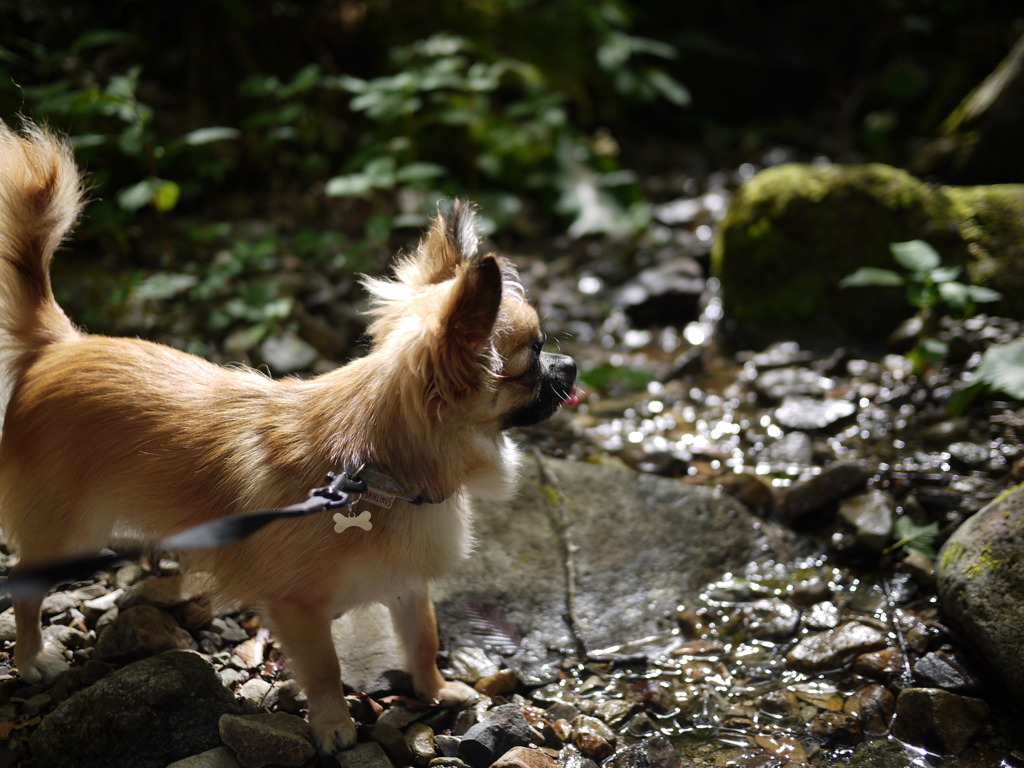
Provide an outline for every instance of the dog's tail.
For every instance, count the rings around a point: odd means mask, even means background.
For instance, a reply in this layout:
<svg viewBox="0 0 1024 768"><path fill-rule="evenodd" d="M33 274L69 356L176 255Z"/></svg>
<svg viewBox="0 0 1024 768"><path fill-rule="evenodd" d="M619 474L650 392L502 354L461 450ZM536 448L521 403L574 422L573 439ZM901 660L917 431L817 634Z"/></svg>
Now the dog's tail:
<svg viewBox="0 0 1024 768"><path fill-rule="evenodd" d="M17 375L20 361L45 344L77 336L77 331L55 301L50 284L49 267L54 253L75 222L83 203L83 184L69 146L41 128L27 123L19 133L0 121L0 343L4 348L3 361L14 367L13 374Z"/></svg>

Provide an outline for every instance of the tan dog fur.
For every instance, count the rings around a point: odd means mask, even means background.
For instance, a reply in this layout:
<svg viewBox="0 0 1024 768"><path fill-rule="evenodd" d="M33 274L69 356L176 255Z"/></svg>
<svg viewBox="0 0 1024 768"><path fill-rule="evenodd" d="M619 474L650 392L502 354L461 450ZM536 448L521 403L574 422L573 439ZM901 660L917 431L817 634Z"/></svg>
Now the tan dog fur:
<svg viewBox="0 0 1024 768"><path fill-rule="evenodd" d="M473 695L469 688L444 681L435 664L439 643L428 585L468 552L471 542L469 494L492 499L507 497L513 487L518 455L502 430L516 412L541 402L545 376L537 359L542 338L536 311L525 300L515 270L502 257L477 255L473 211L460 203L436 219L414 253L398 260L393 279L366 281L373 299L372 348L366 356L317 378L276 380L242 367L224 368L166 346L140 340L92 335L77 330L53 299L48 275L50 259L82 208L81 180L68 147L49 133L29 125L18 133L0 123L0 320L9 403L0 440L0 523L25 565L97 550L116 537L152 540L212 518L298 502L332 470L370 463L445 502L415 506L400 500L389 510L374 508L372 531L352 529L336 534L329 513L277 522L237 544L191 556L189 566L210 573L217 597L256 606L267 616L308 696L313 733L325 752L350 746L357 736L346 707L330 628L332 618L360 603L379 601L389 606L418 696L455 705ZM64 662L42 643L39 600L16 601L16 664L23 678L34 680L57 674ZM562 376L556 403L571 399L571 381Z"/></svg>

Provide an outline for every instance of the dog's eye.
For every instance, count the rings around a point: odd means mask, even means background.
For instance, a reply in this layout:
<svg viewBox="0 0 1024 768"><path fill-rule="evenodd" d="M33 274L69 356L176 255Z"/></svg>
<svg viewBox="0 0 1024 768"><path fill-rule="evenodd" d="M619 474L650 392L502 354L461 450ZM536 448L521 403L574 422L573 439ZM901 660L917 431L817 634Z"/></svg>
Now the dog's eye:
<svg viewBox="0 0 1024 768"><path fill-rule="evenodd" d="M531 345L531 349L538 355L540 354L547 340L546 335L536 341Z"/></svg>

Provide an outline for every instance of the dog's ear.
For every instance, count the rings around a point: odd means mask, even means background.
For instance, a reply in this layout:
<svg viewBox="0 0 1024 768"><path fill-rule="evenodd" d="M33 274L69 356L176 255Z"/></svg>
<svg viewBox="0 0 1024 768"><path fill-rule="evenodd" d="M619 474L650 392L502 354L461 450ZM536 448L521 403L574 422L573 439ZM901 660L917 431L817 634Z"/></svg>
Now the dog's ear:
<svg viewBox="0 0 1024 768"><path fill-rule="evenodd" d="M476 210L472 204L456 199L448 209L439 213L419 243L412 263L415 274L414 281L421 285L430 285L450 279L455 276L460 265L476 257L479 242L478 227Z"/></svg>
<svg viewBox="0 0 1024 768"><path fill-rule="evenodd" d="M440 405L454 405L470 394L486 387L488 378L496 375L488 343L496 322L502 298L502 274L496 256L488 255L460 265L450 289L442 299L434 330L418 348L419 360L415 366L427 387L424 393L425 412L432 415Z"/></svg>
<svg viewBox="0 0 1024 768"><path fill-rule="evenodd" d="M474 353L478 352L489 339L497 318L502 298L502 274L496 256L491 254L480 258L474 259L459 270L442 312L442 327L446 343L464 347Z"/></svg>

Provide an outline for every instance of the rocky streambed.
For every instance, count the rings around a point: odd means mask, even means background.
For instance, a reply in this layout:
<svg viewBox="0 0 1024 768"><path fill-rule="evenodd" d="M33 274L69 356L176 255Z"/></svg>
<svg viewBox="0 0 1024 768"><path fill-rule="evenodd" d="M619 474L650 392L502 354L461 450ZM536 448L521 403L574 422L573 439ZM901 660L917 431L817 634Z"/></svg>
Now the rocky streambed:
<svg viewBox="0 0 1024 768"><path fill-rule="evenodd" d="M43 606L48 637L63 647L72 669L52 685L26 685L10 667L14 620L0 600L0 766L397 766L620 768L655 766L1012 766L1024 764L1012 695L1019 690L1014 569L1024 476L1024 409L1017 403L982 397L957 417L947 408L952 395L966 387L985 347L1020 336L1019 322L987 316L943 323L937 332L950 351L945 365L917 371L898 345L882 352L840 348L813 351L785 341L755 350L732 349L721 333L722 303L704 268L716 221L727 205L729 180L712 178L689 198L662 207L647 246L618 258L593 245L518 260L557 342L580 361L585 390L580 409L518 436L528 454L517 499L478 510L478 551L436 590L446 672L474 686L482 698L463 713L439 710L411 698L384 613L372 607L339 620L335 631L361 741L337 757L316 756L303 719L305 702L272 635L254 613L212 617L170 560L133 564L61 588ZM1003 522L1000 548L972 539L948 545L966 520ZM951 577L935 578L941 547Z"/></svg>

